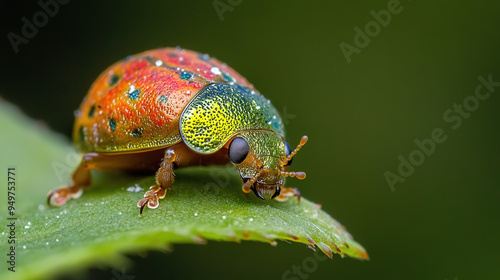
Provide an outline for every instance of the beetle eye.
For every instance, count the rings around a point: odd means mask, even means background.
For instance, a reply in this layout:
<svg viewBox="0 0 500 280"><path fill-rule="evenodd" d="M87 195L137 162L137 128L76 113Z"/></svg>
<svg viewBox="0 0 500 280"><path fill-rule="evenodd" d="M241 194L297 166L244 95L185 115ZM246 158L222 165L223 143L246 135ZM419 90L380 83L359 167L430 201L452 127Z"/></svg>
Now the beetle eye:
<svg viewBox="0 0 500 280"><path fill-rule="evenodd" d="M236 137L231 143L229 146L228 153L229 158L232 163L237 164L238 164L244 161L248 154L250 148L246 140L240 137Z"/></svg>
<svg viewBox="0 0 500 280"><path fill-rule="evenodd" d="M285 146L285 152L286 156L289 156L291 153L291 149L288 143L286 141L284 142ZM294 158L290 159L285 166L289 166L292 163L293 159Z"/></svg>

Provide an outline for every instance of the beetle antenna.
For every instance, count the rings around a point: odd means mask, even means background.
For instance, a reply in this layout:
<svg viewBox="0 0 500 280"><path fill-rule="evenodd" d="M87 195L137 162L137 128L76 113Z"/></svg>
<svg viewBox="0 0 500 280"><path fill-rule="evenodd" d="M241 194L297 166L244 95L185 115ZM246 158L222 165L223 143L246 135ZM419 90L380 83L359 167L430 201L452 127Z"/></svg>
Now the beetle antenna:
<svg viewBox="0 0 500 280"><path fill-rule="evenodd" d="M281 170L277 173L286 177L295 177L301 180L305 179L306 177L306 173L304 172L285 172Z"/></svg>
<svg viewBox="0 0 500 280"><path fill-rule="evenodd" d="M285 166L300 149L305 145L308 140L308 138L305 134L301 139L300 142L294 150L281 162L279 166L281 167ZM305 177L305 172L304 174L304 179ZM297 177L297 178L301 179L298 177ZM283 175L286 176L288 175ZM290 176L293 177L295 176Z"/></svg>

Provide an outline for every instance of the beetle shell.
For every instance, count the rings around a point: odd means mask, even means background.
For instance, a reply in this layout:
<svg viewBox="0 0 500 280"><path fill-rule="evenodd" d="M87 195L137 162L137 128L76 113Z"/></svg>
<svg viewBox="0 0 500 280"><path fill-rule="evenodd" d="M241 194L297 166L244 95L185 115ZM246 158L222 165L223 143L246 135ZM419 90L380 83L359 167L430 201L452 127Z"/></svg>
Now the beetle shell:
<svg viewBox="0 0 500 280"><path fill-rule="evenodd" d="M286 177L306 178L305 172L290 172L288 166L292 158L307 141L307 136L303 136L299 144L292 152L285 140L284 125L277 111L268 100L240 75L228 66L209 56L178 48L164 48L145 52L125 59L113 65L103 72L93 84L76 114L73 136L76 146L86 154L72 176L72 184L50 191L47 197L48 204L61 206L69 199L80 197L83 188L91 183L91 169L113 169L135 171L156 171L155 183L137 203L141 213L146 206L154 210L172 186L175 168L197 165L218 165L232 163L238 169L243 181L242 190L246 195L253 191L258 198L264 199L267 194L272 199L283 201L292 196L301 197L297 189L284 187Z"/></svg>
<svg viewBox="0 0 500 280"><path fill-rule="evenodd" d="M230 84L255 94L260 95L247 80L225 64L204 54L178 48L163 48L144 52L127 58L116 63L103 72L93 84L76 114L73 136L74 144L83 152L121 152L157 148L172 145L183 140L179 130L179 121L182 113L187 104L204 88L212 84ZM268 102L264 98L261 102Z"/></svg>

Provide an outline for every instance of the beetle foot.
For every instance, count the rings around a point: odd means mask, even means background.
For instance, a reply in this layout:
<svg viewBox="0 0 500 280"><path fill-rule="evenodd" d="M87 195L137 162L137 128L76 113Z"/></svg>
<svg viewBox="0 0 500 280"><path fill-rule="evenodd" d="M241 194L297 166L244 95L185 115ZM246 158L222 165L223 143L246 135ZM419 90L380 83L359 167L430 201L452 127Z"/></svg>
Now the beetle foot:
<svg viewBox="0 0 500 280"><path fill-rule="evenodd" d="M294 188L283 188L280 194L273 199L280 201L285 201L290 197L296 197L299 202L300 202L301 196L300 190L299 192L298 189Z"/></svg>
<svg viewBox="0 0 500 280"><path fill-rule="evenodd" d="M61 206L66 203L69 199L74 199L78 198L82 195L83 191L81 187L75 186L66 186L56 189L55 189L49 192L47 196L47 204L53 206Z"/></svg>
<svg viewBox="0 0 500 280"><path fill-rule="evenodd" d="M146 205L151 209L156 209L159 205L159 199L163 199L165 197L166 193L166 189L162 188L158 185L150 186L150 190L147 191L142 199L141 198L137 204L137 205L140 209L140 213L142 214L143 210L144 209Z"/></svg>

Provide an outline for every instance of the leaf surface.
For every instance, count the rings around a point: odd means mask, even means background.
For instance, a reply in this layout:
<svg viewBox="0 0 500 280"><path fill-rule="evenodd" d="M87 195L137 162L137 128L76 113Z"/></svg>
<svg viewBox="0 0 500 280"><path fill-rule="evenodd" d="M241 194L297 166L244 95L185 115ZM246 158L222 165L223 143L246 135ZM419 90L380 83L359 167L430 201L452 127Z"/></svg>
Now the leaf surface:
<svg viewBox="0 0 500 280"><path fill-rule="evenodd" d="M313 203L303 197L299 203L295 198L282 202L271 200L262 201L251 195L246 199L241 190L241 180L233 167L196 167L177 170L175 185L156 210L146 209L141 217L136 203L154 182L154 176L129 175L119 172L93 172L93 184L84 193L80 199L70 201L60 208L46 207L46 195L49 190L67 183L73 168L78 164L81 157L65 138L50 131L42 124L28 119L12 106L5 103L0 103L0 125L4 130L0 143L2 150L1 162L3 182L7 182L7 167L14 167L16 180L15 203L15 216L8 216L6 196L2 196L0 217L4 222L9 217L16 217L15 242L16 262L15 273L8 271L8 262L1 261L0 279L32 279L48 278L60 273L80 269L97 264L117 267L128 261L122 254L151 250L169 250L173 243L205 243L209 240L237 242L244 240L266 242L274 245L280 240L304 243L311 248L318 248L330 257L335 253L363 259L369 258L366 252L339 223ZM5 226L2 233L1 251L4 258L12 245L7 243L10 232Z"/></svg>

